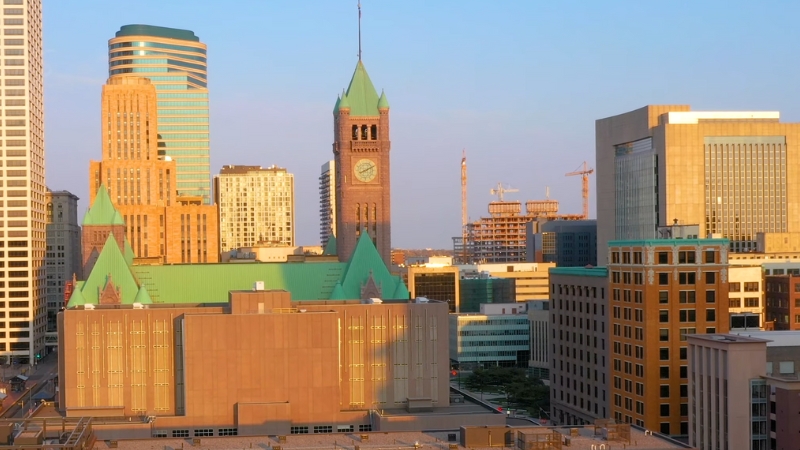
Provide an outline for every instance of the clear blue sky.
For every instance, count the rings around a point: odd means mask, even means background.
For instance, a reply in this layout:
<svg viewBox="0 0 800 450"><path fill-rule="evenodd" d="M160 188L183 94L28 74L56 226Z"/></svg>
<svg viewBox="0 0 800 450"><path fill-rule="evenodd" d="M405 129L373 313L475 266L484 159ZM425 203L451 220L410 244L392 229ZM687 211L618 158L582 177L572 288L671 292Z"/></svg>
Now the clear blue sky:
<svg viewBox="0 0 800 450"><path fill-rule="evenodd" d="M594 164L594 120L652 104L690 104L695 110L779 110L783 121L800 121L798 58L798 1L681 0L670 2L640 1L404 1L363 0L363 60L377 90L384 89L391 104L393 246L406 248L451 247L450 237L460 234L460 151L466 147L469 167L469 215L473 220L486 213L490 188L500 181L521 191L506 198L523 200L544 198L546 185L565 213L581 212L580 177L563 177L586 160ZM357 60L357 12L355 0L280 1L240 0L230 3L206 0L141 0L130 2L44 0L45 80L47 184L53 189L66 189L88 199L88 160L100 158L100 93L107 76L107 42L122 25L137 23L191 29L208 45L212 175L224 164L280 165L296 175L297 243L310 245L318 242L318 180L320 165L332 158L332 110L337 94L348 84Z"/></svg>

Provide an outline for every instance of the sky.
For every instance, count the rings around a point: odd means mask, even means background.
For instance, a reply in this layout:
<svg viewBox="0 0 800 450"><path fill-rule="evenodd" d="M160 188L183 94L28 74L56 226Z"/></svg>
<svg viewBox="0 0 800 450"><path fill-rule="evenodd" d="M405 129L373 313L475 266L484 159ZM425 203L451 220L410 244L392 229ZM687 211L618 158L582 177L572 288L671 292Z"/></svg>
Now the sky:
<svg viewBox="0 0 800 450"><path fill-rule="evenodd" d="M460 159L465 149L468 162L468 210L471 221L485 215L497 182L520 191L506 195L506 200L543 200L548 186L551 198L559 200L561 213L581 213L581 177L565 177L585 162L594 167L594 121L652 104L690 104L693 110L780 110L782 122L800 122L800 60L797 56L799 1L682 0L670 1L583 1L361 0L363 62L377 90L384 89L391 106L392 247L401 248L452 248L452 236L460 235L461 209ZM295 178L297 244L319 244L318 181L321 165L332 158L333 108L337 95L348 84L357 63L358 25L356 0L239 0L230 3L208 0L138 0L134 3L82 0L78 8L73 1L43 0L44 32L46 180L52 190L68 190L81 197L79 218L87 208L89 160L100 159L100 94L108 75L107 42L122 25L143 24L190 29L208 46L211 174L218 173L222 165L237 164L285 167ZM594 179L592 174L590 217L594 218Z"/></svg>

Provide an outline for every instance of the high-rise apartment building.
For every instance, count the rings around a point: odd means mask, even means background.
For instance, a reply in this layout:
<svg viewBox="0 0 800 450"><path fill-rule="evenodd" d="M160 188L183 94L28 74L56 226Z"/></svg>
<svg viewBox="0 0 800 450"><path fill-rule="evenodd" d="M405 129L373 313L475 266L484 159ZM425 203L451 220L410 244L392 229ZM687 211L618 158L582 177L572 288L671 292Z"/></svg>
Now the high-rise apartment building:
<svg viewBox="0 0 800 450"><path fill-rule="evenodd" d="M217 208L211 205L204 205L201 197L179 196L176 188L178 176L175 162L170 156L160 155L157 146L159 142L157 129L158 111L157 89L149 79L130 75L113 75L103 87L101 119L102 160L90 162L90 204L94 206L95 198L102 186L124 222L125 234L136 257L162 263L215 262L219 259L217 228Z"/></svg>
<svg viewBox="0 0 800 450"><path fill-rule="evenodd" d="M770 323L771 328L775 330L800 330L800 276L796 275L771 275L764 277L765 290L764 294L765 312L765 322Z"/></svg>
<svg viewBox="0 0 800 450"><path fill-rule="evenodd" d="M687 436L689 432L687 372L687 335L725 333L728 329L728 249L730 242L726 239L655 239L636 241L610 241L609 246L610 327L611 388L610 409L612 418L619 422L631 423L668 435Z"/></svg>
<svg viewBox="0 0 800 450"><path fill-rule="evenodd" d="M330 237L336 235L336 200L335 195L336 189L335 172L335 161L332 160L321 166L321 174L319 178L320 214L320 241L323 248L326 246Z"/></svg>
<svg viewBox="0 0 800 450"><path fill-rule="evenodd" d="M157 110L158 155L171 157L177 164L177 194L186 197L202 197L203 203L209 204L211 200L208 97L206 47L192 31L145 25L125 25L109 41L109 76L131 74L149 78L157 90Z"/></svg>
<svg viewBox="0 0 800 450"><path fill-rule="evenodd" d="M46 290L47 300L47 333L56 333L56 316L59 310L66 305L65 296L65 284L74 278L82 279L81 239L81 228L78 223L77 206L78 197L67 191L46 191L46 243L45 268L47 284ZM57 342L48 341L48 346L57 347Z"/></svg>
<svg viewBox="0 0 800 450"><path fill-rule="evenodd" d="M700 224L699 237L717 234L729 239L734 252L756 250L757 232L800 232L800 168L800 154L794 146L800 136L800 123L780 123L778 112L695 112L685 105L651 106L600 120L596 124L597 203L598 207L598 264L603 265L607 260L607 242L616 239L652 239L657 237L657 228L678 221L683 224Z"/></svg>
<svg viewBox="0 0 800 450"><path fill-rule="evenodd" d="M333 147L336 176L336 234L337 252L340 261L348 260L361 233L368 233L387 266L391 268L390 145L389 104L384 92L379 97L360 58L348 87L337 100L334 109L334 142Z"/></svg>
<svg viewBox="0 0 800 450"><path fill-rule="evenodd" d="M4 200L0 200L0 210L5 218L0 221L0 246L3 250L0 260L6 267L0 278L1 313L0 355L22 363L32 363L44 354L47 319L45 254L46 242L46 191L45 180L42 30L42 0L17 0L3 2L3 38L4 68L0 76L3 86L3 111L5 118L0 124L3 146L1 160L3 164Z"/></svg>
<svg viewBox="0 0 800 450"><path fill-rule="evenodd" d="M225 252L243 247L249 247L262 243L279 246L294 246L295 240L294 176L283 168L273 166L269 167L228 165L223 167L214 180L216 202L219 206L219 227L221 251Z"/></svg>

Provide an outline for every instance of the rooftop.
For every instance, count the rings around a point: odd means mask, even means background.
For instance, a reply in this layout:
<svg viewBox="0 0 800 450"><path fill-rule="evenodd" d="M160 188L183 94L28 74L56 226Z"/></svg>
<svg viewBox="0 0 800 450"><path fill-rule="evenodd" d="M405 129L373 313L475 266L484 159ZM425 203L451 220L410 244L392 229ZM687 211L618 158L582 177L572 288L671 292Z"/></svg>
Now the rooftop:
<svg viewBox="0 0 800 450"><path fill-rule="evenodd" d="M605 267L554 267L548 270L550 274L559 275L593 277L599 277L608 278L608 269Z"/></svg>
<svg viewBox="0 0 800 450"><path fill-rule="evenodd" d="M722 238L708 238L704 239L657 239L635 240L613 240L608 242L609 248L614 247L645 247L668 246L686 246L709 245L723 245L727 247L729 244L729 240Z"/></svg>
<svg viewBox="0 0 800 450"><path fill-rule="evenodd" d="M787 347L800 346L800 330L786 330L774 331L748 330L737 331L733 330L728 334L732 335L736 335L743 338L752 338L764 341L767 341L767 347Z"/></svg>
<svg viewBox="0 0 800 450"><path fill-rule="evenodd" d="M776 111L671 111L663 115L666 124L698 124L701 120L724 121L763 120L776 121L780 119L780 113Z"/></svg>
<svg viewBox="0 0 800 450"><path fill-rule="evenodd" d="M115 36L117 37L132 36L147 36L158 37L190 41L199 42L199 37L196 36L193 31L187 30L140 24L133 24L122 26Z"/></svg>
<svg viewBox="0 0 800 450"><path fill-rule="evenodd" d="M689 338L697 340L734 343L766 343L769 345L770 339L764 339L743 334L739 334L735 332L731 332L731 334L702 334L690 335ZM748 334L752 334L753 332L749 330ZM774 331L769 333L775 333ZM800 331L798 335L800 337Z"/></svg>

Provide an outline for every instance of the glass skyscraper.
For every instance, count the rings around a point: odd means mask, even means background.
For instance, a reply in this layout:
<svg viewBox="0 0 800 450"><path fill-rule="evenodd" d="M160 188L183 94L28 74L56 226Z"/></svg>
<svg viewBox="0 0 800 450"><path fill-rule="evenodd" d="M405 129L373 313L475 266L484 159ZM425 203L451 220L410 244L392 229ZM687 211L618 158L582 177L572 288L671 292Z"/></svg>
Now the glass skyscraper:
<svg viewBox="0 0 800 450"><path fill-rule="evenodd" d="M206 47L192 31L145 25L127 25L122 27L109 42L109 76L120 74L135 74L149 79L156 86L158 102L158 141L159 155L170 156L177 164L177 187L179 196L200 196L207 205L211 200L210 175L209 122Z"/></svg>

